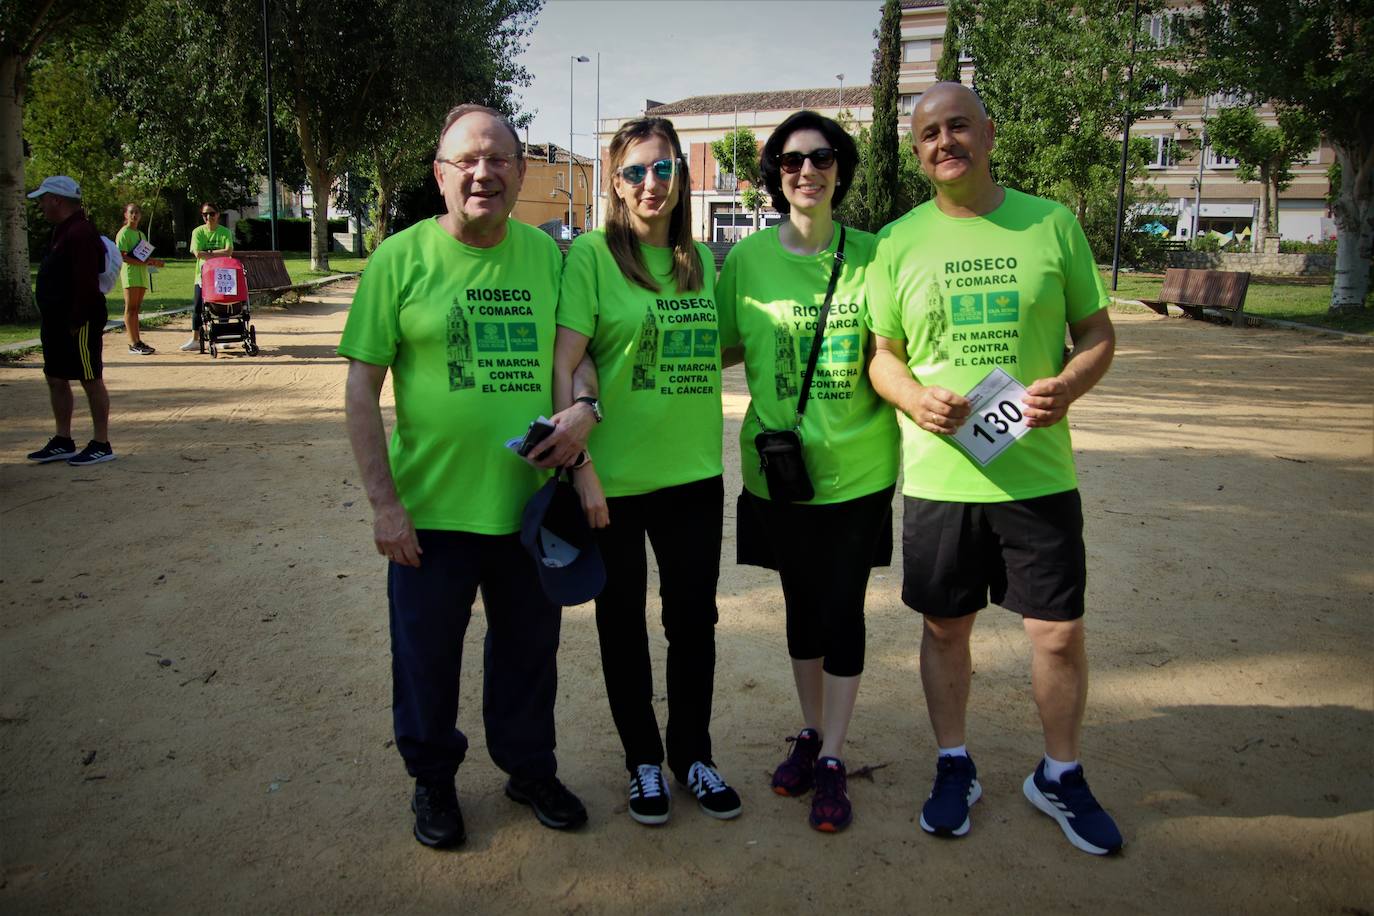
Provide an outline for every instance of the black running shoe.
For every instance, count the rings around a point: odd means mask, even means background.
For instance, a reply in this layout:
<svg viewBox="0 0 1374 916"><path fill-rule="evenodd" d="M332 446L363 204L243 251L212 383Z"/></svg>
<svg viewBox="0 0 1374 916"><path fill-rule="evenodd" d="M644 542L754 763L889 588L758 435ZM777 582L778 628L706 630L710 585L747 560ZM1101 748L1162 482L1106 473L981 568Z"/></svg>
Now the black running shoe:
<svg viewBox="0 0 1374 916"><path fill-rule="evenodd" d="M129 345L129 353L136 355L150 355L156 352L154 348L144 342L140 341Z"/></svg>
<svg viewBox="0 0 1374 916"><path fill-rule="evenodd" d="M717 819L732 819L741 813L742 807L740 798L736 791L728 785L715 768L702 761L697 761L690 766L686 785L696 797L702 811Z"/></svg>
<svg viewBox="0 0 1374 916"><path fill-rule="evenodd" d="M435 848L458 846L465 842L465 826L453 781L425 782L417 780L411 807L415 815L414 832L415 838L422 844Z"/></svg>
<svg viewBox="0 0 1374 916"><path fill-rule="evenodd" d="M43 448L27 455L28 460L40 463L45 463L60 460L67 460L77 453L74 441L67 437L53 436Z"/></svg>
<svg viewBox="0 0 1374 916"><path fill-rule="evenodd" d="M969 832L971 825L969 809L981 796L982 792L974 762L968 756L939 756L937 762L937 773L930 796L924 804L920 817L920 825L925 832L944 837L962 837Z"/></svg>
<svg viewBox="0 0 1374 916"><path fill-rule="evenodd" d="M774 771L771 785L776 794L787 796L796 796L804 794L812 788L816 763L822 744L818 731L810 728L804 728L794 737L789 737L785 740L793 746L789 755Z"/></svg>
<svg viewBox="0 0 1374 916"><path fill-rule="evenodd" d="M630 778L628 811L633 820L646 825L657 825L665 823L669 819L671 808L671 796L660 766L653 764L640 764Z"/></svg>
<svg viewBox="0 0 1374 916"><path fill-rule="evenodd" d="M81 452L69 458L67 464L74 466L84 466L116 460L109 442L97 442L92 440Z"/></svg>
<svg viewBox="0 0 1374 916"><path fill-rule="evenodd" d="M530 806L541 823L553 829L570 829L584 824L587 819L587 813L581 801L553 775L539 779L522 780L513 777L506 782L505 793L512 800Z"/></svg>

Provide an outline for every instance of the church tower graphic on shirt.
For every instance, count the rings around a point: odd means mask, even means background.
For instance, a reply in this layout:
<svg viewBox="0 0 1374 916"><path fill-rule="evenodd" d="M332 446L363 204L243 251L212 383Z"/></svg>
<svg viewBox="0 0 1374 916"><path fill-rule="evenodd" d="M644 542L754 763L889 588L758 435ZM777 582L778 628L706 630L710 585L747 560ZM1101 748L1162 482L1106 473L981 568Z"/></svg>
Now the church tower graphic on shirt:
<svg viewBox="0 0 1374 916"><path fill-rule="evenodd" d="M646 311L633 361L631 385L631 391L652 390L656 387L655 368L658 360L659 338L660 334L654 309L651 305Z"/></svg>
<svg viewBox="0 0 1374 916"><path fill-rule="evenodd" d="M775 330L775 386L776 398L781 401L798 394L798 380L796 351L791 331L785 326L777 326Z"/></svg>
<svg viewBox="0 0 1374 916"><path fill-rule="evenodd" d="M447 357L450 392L474 388L476 383L473 368L474 352L468 322L460 301L455 299L451 307L447 323Z"/></svg>

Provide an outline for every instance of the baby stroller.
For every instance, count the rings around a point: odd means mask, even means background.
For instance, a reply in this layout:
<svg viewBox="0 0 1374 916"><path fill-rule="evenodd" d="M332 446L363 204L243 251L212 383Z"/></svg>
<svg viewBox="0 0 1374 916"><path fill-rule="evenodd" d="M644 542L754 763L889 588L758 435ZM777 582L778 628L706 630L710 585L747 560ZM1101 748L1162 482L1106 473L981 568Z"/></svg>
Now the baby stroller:
<svg viewBox="0 0 1374 916"><path fill-rule="evenodd" d="M217 357L219 349L231 344L240 344L248 355L253 356L259 353L255 331L252 325L245 271L242 262L232 257L209 258L202 266L202 322L201 333L202 349L208 343L211 358Z"/></svg>

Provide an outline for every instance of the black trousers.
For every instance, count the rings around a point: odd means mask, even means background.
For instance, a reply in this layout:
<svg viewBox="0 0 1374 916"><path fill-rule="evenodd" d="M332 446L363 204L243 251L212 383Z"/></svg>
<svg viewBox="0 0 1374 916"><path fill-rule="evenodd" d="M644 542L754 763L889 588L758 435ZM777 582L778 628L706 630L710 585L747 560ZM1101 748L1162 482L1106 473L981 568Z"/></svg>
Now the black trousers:
<svg viewBox="0 0 1374 916"><path fill-rule="evenodd" d="M532 560L515 535L494 536L452 531L422 530L417 533L423 553L419 569L391 563L388 576L393 683L393 717L397 747L412 778L440 780L452 778L465 756L469 741L457 727L459 683L463 643L477 591L481 589L487 621L483 660L483 717L489 754L500 769L521 779L540 778L556 773L554 709L557 684L556 654L559 642L561 609L544 598Z"/></svg>
<svg viewBox="0 0 1374 916"><path fill-rule="evenodd" d="M200 335L204 317L204 305L202 288L200 284L195 284L193 294L193 334ZM199 262L197 262L197 270L199 270Z"/></svg>
<svg viewBox="0 0 1374 916"><path fill-rule="evenodd" d="M607 498L611 524L597 535L609 578L595 605L604 677L612 715L625 751L625 766L632 772L641 764L663 764L664 750L653 705L653 684L646 619L647 573L646 534L659 568L662 623L667 643L667 764L677 778L685 782L690 765L699 760L713 765L709 730L715 665L716 590L719 574L723 519L723 480L719 476L634 496Z"/></svg>

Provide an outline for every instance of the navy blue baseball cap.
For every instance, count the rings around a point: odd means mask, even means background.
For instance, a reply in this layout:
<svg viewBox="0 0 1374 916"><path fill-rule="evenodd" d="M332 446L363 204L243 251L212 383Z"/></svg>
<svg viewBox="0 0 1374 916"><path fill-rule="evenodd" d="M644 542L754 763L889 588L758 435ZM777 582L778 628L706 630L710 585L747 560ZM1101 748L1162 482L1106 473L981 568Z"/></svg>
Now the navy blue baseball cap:
<svg viewBox="0 0 1374 916"><path fill-rule="evenodd" d="M528 501L523 514L520 539L522 544L534 559L543 591L550 601L561 606L573 606L593 600L605 586L606 574L594 533L588 524L578 496L571 483L555 475Z"/></svg>

